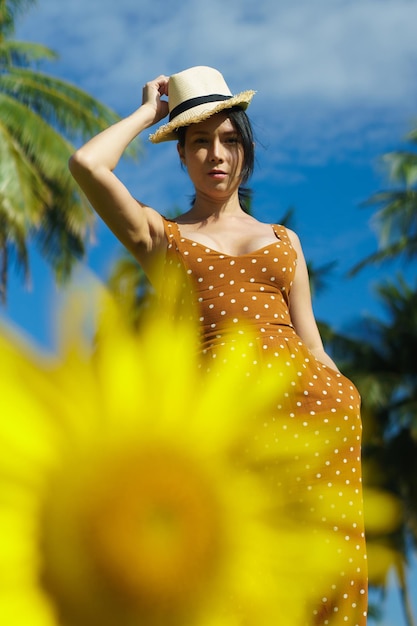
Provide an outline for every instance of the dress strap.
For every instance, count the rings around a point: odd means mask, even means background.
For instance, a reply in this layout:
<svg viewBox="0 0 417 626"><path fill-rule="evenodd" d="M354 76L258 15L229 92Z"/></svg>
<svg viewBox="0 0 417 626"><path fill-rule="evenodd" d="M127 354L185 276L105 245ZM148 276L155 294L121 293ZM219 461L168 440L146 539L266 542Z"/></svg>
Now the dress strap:
<svg viewBox="0 0 417 626"><path fill-rule="evenodd" d="M163 220L164 231L168 242L168 245L171 246L175 243L178 248L178 243L180 236L180 232L177 223L162 216Z"/></svg>
<svg viewBox="0 0 417 626"><path fill-rule="evenodd" d="M275 234L277 238L285 242L290 245L292 246L291 241L286 228L282 225L278 224L272 224L272 227Z"/></svg>

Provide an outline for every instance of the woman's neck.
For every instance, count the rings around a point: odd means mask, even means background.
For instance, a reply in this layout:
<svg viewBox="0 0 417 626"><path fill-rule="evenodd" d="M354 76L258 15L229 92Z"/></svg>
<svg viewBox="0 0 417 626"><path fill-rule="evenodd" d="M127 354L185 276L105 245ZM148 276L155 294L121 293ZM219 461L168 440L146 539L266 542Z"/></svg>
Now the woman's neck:
<svg viewBox="0 0 417 626"><path fill-rule="evenodd" d="M196 196L195 202L189 211L185 214L190 220L200 221L210 219L218 219L224 216L238 215L244 212L239 201L238 195L236 194L226 200L223 199L218 201L208 198Z"/></svg>

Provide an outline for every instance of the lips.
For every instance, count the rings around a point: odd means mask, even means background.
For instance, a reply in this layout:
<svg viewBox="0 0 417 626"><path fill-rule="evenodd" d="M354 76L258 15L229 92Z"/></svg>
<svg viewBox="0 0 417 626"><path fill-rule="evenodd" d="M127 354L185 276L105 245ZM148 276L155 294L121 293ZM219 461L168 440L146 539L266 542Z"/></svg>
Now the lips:
<svg viewBox="0 0 417 626"><path fill-rule="evenodd" d="M207 174L211 177L217 179L222 179L228 174L222 170L212 170Z"/></svg>

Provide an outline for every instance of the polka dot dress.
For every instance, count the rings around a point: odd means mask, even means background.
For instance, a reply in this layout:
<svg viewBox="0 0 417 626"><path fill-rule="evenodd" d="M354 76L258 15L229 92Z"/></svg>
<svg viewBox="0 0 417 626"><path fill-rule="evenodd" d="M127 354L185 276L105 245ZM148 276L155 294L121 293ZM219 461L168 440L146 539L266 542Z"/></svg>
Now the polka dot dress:
<svg viewBox="0 0 417 626"><path fill-rule="evenodd" d="M165 232L168 240L167 263L184 267L194 285L198 300L201 330L201 350L207 361L216 357L219 346L227 345L230 326L245 324L255 328L260 360L269 367L276 367L279 376L286 367L291 374L288 389L284 394L280 391L273 408L286 438L292 437L303 442L308 454L297 462L289 463L284 472L292 474L285 484L296 496L298 502L309 503L310 509L326 532L326 551L334 549L334 561L341 564L337 577L319 590L317 602L310 608L306 626L340 625L361 626L366 625L367 593L367 574L362 502L360 445L361 440L360 399L356 388L346 377L316 359L296 334L289 313L289 297L298 259L284 226L272 225L276 241L253 252L236 256L225 254L182 236L177 223L164 219ZM277 445L277 452L283 444L275 430L269 446Z"/></svg>

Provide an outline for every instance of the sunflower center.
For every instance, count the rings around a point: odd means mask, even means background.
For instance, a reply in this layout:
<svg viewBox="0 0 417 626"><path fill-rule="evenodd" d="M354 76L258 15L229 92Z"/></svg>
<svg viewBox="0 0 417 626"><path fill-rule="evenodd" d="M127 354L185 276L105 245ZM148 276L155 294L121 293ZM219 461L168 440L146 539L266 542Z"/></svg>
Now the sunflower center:
<svg viewBox="0 0 417 626"><path fill-rule="evenodd" d="M220 534L219 509L213 487L190 459L167 450L147 450L111 465L111 471L107 468L99 489L95 490L89 505L86 520L87 541L94 561L106 578L125 595L129 596L143 608L171 610L189 602L190 595L195 597L210 581L217 568L220 554Z"/></svg>

